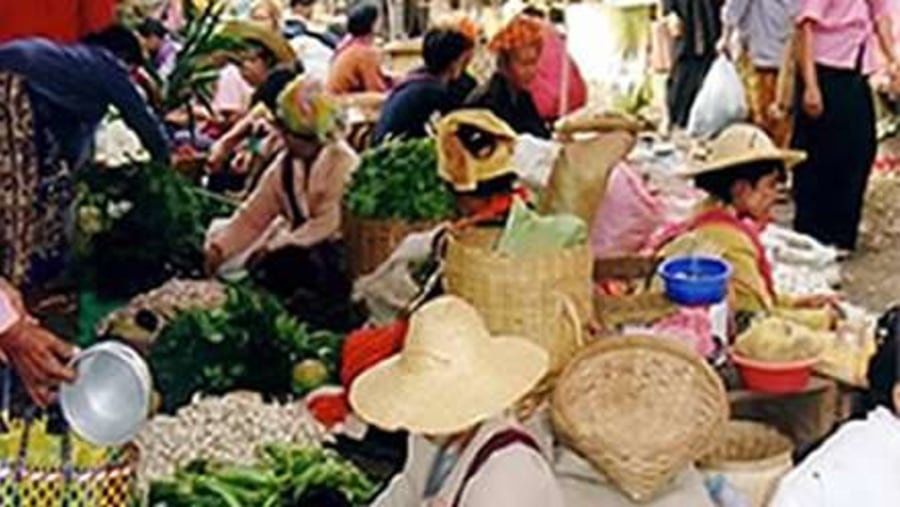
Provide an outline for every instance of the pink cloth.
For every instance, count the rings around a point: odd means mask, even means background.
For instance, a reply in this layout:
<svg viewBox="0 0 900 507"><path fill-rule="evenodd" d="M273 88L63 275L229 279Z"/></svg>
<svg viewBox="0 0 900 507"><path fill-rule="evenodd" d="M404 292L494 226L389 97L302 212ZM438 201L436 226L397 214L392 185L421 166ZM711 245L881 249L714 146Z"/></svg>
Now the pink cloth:
<svg viewBox="0 0 900 507"><path fill-rule="evenodd" d="M810 21L814 22L814 50L816 62L823 65L844 69L855 69L861 49L865 46L865 52L862 71L866 74L870 74L876 70L877 64L878 43L874 34L874 21L888 15L888 0L803 0L797 22Z"/></svg>
<svg viewBox="0 0 900 507"><path fill-rule="evenodd" d="M215 94L212 103L213 109L217 112L245 112L249 107L253 91L252 86L245 81L241 75L238 67L232 64L224 66L219 76L216 86Z"/></svg>
<svg viewBox="0 0 900 507"><path fill-rule="evenodd" d="M651 194L638 174L626 164L619 164L612 170L605 195L594 216L591 234L591 245L595 258L635 253L639 252L658 228L662 225L665 214L663 204Z"/></svg>
<svg viewBox="0 0 900 507"><path fill-rule="evenodd" d="M681 307L678 312L655 323L652 330L657 333L670 337L687 345L700 355L707 358L711 357L716 352L716 346L712 333L712 326L710 320L710 314L708 308L693 308Z"/></svg>
<svg viewBox="0 0 900 507"><path fill-rule="evenodd" d="M529 89L541 117L546 120L555 120L561 116L562 78L566 59L568 59L568 103L563 115L581 108L586 104L587 96L587 87L576 63L567 52L565 40L555 27L550 22L544 22L545 33L542 53L538 63L537 74Z"/></svg>

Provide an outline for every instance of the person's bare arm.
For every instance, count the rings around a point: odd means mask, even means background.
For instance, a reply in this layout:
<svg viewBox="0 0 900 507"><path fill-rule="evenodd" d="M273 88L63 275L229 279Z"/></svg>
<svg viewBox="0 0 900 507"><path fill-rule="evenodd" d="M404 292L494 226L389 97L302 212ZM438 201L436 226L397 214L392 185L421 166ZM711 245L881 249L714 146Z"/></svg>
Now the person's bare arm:
<svg viewBox="0 0 900 507"><path fill-rule="evenodd" d="M886 15L875 21L876 35L880 45L881 49L887 60L889 73L894 81L900 81L900 57L897 52L896 45L897 41L894 40L893 33L893 24L890 16Z"/></svg>
<svg viewBox="0 0 900 507"><path fill-rule="evenodd" d="M798 38L799 50L799 66L804 85L803 106L805 113L811 117L816 118L822 115L824 111L824 103L819 85L815 61L813 25L814 21L810 20L803 20L799 26L800 33Z"/></svg>

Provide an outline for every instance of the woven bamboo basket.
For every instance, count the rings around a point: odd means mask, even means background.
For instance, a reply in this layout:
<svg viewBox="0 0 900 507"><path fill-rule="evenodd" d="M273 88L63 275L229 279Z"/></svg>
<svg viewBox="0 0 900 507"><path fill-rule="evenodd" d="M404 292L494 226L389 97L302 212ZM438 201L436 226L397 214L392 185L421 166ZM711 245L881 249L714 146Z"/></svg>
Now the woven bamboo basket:
<svg viewBox="0 0 900 507"><path fill-rule="evenodd" d="M512 256L494 252L493 247L501 231L495 228L471 228L449 234L444 269L444 282L447 292L467 300L480 311L492 333L520 335L543 347L551 355L551 376L557 374L576 351L582 341L582 328L591 313L591 281L592 257L589 247L584 246L534 255Z"/></svg>
<svg viewBox="0 0 900 507"><path fill-rule="evenodd" d="M748 421L733 420L728 422L712 450L698 462L700 470L707 476L724 475L728 482L748 497L753 507L765 507L771 498L779 481L792 468L793 443L776 430L764 424Z"/></svg>
<svg viewBox="0 0 900 507"><path fill-rule="evenodd" d="M713 442L708 436L720 431L728 416L728 406L724 386L713 370L697 355L682 344L658 337L631 336L601 339L580 352L566 368L557 382L552 401L552 418L557 434L562 441L585 458L601 473L633 500L639 502L649 502L687 467L708 452Z"/></svg>
<svg viewBox="0 0 900 507"><path fill-rule="evenodd" d="M385 261L406 236L412 233L427 231L437 226L439 222L433 221L424 221L410 222L394 219L366 219L356 216L345 210L343 216L343 236L347 251L348 270L353 278L373 272L381 263Z"/></svg>

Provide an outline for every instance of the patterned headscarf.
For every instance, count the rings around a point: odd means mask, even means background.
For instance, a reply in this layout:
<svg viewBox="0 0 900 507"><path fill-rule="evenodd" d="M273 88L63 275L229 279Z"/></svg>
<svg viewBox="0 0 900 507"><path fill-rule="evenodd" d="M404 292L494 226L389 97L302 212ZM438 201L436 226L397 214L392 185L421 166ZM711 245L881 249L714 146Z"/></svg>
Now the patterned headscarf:
<svg viewBox="0 0 900 507"><path fill-rule="evenodd" d="M342 110L332 96L326 92L324 86L320 81L304 76L299 76L290 83L280 94L277 101L277 115L282 124L289 132L303 136L314 136L321 141L325 141L333 137L342 126Z"/></svg>
<svg viewBox="0 0 900 507"><path fill-rule="evenodd" d="M494 52L502 52L514 50L533 45L542 45L544 32L542 22L526 15L519 15L514 18L495 34L489 43L489 49Z"/></svg>

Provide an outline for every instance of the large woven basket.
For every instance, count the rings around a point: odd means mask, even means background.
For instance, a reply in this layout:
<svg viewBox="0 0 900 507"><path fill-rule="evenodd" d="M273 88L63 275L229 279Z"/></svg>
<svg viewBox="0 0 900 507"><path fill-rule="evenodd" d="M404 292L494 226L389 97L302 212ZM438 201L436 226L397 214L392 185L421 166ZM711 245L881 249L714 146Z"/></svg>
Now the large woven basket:
<svg viewBox="0 0 900 507"><path fill-rule="evenodd" d="M385 261L404 238L411 233L427 231L437 226L439 222L433 221L426 221L410 222L392 219L366 219L358 217L345 210L343 217L343 236L347 250L348 268L350 273L354 278L374 271L381 263Z"/></svg>
<svg viewBox="0 0 900 507"><path fill-rule="evenodd" d="M498 253L492 249L501 231L495 228L469 228L449 234L444 269L444 282L447 292L467 300L480 311L492 333L520 335L543 347L551 355L551 375L558 373L580 346L583 323L588 320L591 310L591 283L592 255L587 245L540 254L515 256Z"/></svg>
<svg viewBox="0 0 900 507"><path fill-rule="evenodd" d="M710 476L723 474L728 482L748 497L753 507L766 507L779 481L792 467L793 444L776 430L766 425L749 421L732 420L728 422L716 442L712 450L698 462L700 470Z"/></svg>
<svg viewBox="0 0 900 507"><path fill-rule="evenodd" d="M583 456L633 500L643 502L651 500L688 466L707 453L713 442L709 436L719 432L728 417L728 406L724 386L713 370L697 355L682 344L658 337L632 336L601 339L580 352L567 367L557 382L552 401L552 417L557 434L568 446Z"/></svg>

